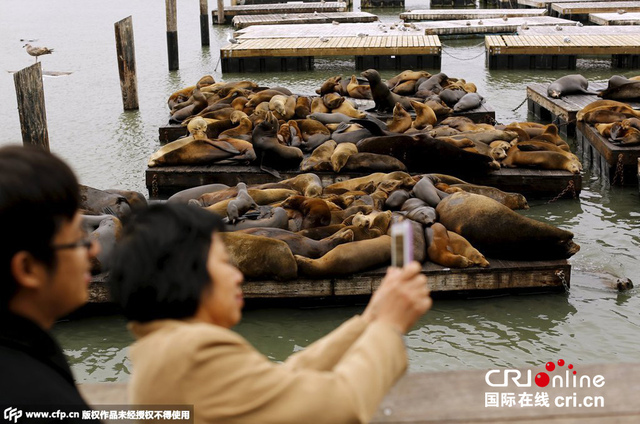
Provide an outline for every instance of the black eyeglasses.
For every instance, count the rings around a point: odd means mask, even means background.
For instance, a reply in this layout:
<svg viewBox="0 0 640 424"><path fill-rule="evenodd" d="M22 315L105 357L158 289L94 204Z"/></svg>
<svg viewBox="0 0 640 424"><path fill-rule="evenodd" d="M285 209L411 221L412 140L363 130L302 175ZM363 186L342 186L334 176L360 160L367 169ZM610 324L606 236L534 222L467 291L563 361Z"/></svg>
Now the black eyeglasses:
<svg viewBox="0 0 640 424"><path fill-rule="evenodd" d="M54 250L71 249L72 249L80 247L84 247L85 248L90 249L93 243L93 240L89 238L85 238L75 242L66 244L54 245L50 247Z"/></svg>

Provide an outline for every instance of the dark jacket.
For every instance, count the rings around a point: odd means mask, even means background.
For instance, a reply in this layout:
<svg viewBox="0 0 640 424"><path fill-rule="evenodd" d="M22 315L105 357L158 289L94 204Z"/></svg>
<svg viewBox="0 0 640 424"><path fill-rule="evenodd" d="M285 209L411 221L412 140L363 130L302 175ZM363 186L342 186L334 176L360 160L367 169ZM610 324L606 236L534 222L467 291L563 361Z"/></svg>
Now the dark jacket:
<svg viewBox="0 0 640 424"><path fill-rule="evenodd" d="M54 339L45 331L32 321L11 313L0 313L0 403L2 408L23 406L25 411L30 410L29 405L35 410L44 410L49 404L52 410L91 410L82 398L75 384L71 371L62 351ZM58 419L50 421L62 422ZM76 420L61 420L71 422Z"/></svg>

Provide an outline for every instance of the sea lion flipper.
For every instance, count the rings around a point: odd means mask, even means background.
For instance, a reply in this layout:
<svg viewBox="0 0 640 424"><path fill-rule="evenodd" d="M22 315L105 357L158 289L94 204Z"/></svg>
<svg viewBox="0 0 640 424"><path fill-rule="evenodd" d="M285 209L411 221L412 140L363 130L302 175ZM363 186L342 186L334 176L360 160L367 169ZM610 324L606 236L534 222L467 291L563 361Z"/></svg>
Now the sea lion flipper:
<svg viewBox="0 0 640 424"><path fill-rule="evenodd" d="M353 119L349 122L355 123L360 125L367 130L374 136L382 136L387 135L382 127L376 122L372 120L366 119Z"/></svg>

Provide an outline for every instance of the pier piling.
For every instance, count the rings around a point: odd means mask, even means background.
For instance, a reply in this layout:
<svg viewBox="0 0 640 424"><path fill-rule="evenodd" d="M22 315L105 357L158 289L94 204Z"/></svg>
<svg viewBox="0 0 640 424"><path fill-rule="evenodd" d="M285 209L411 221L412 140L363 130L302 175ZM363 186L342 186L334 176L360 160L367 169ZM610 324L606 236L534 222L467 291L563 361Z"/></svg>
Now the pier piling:
<svg viewBox="0 0 640 424"><path fill-rule="evenodd" d="M200 20L201 38L201 42L202 46L210 46L209 28L208 7L208 0L200 0L199 5L200 3Z"/></svg>
<svg viewBox="0 0 640 424"><path fill-rule="evenodd" d="M43 84L41 63L35 63L35 64L19 71L14 74L14 80L23 141L23 145L32 145L43 149L49 151L49 143Z"/></svg>
<svg viewBox="0 0 640 424"><path fill-rule="evenodd" d="M132 21L132 17L130 16L114 24L119 74L124 110L135 110L139 109L135 58L135 51Z"/></svg>
<svg viewBox="0 0 640 424"><path fill-rule="evenodd" d="M165 0L166 10L167 36L168 60L169 70L179 70L178 38L177 29L177 15L176 0Z"/></svg>
<svg viewBox="0 0 640 424"><path fill-rule="evenodd" d="M223 0L217 0L217 21L218 25L222 25L225 24L224 5L224 4Z"/></svg>

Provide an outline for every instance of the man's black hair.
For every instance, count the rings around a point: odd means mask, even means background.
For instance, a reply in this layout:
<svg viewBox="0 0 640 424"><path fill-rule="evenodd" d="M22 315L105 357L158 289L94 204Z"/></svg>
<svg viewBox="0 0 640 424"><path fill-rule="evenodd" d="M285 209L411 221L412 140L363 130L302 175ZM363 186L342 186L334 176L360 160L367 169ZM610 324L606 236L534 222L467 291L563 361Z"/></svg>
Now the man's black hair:
<svg viewBox="0 0 640 424"><path fill-rule="evenodd" d="M15 295L18 288L17 283L11 271L11 260L19 251L27 251L36 259L42 262L50 269L55 269L55 255L51 247L52 241L64 222L72 220L79 207L79 195L78 182L72 170L60 159L48 152L34 147L9 146L0 148L0 234L2 238L0 242L0 311L7 310L10 299Z"/></svg>
<svg viewBox="0 0 640 424"><path fill-rule="evenodd" d="M111 265L110 276L111 298L123 308L125 316L130 320L144 322L160 319L178 319L193 316L197 311L202 293L210 285L210 279L207 269L207 261L214 231L224 229L220 217L201 208L179 204L151 205L147 210L138 213L125 227L124 233L116 248Z"/></svg>

